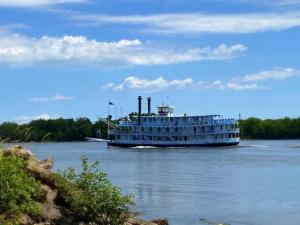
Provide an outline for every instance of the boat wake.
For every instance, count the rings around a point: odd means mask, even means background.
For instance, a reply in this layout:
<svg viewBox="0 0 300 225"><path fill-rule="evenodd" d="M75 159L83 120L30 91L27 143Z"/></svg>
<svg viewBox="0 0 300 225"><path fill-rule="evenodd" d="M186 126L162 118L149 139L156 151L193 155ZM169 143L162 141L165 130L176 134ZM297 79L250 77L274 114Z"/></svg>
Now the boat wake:
<svg viewBox="0 0 300 225"><path fill-rule="evenodd" d="M238 146L244 148L246 147L257 148L297 148L295 149L300 148L300 145L246 145L244 146Z"/></svg>
<svg viewBox="0 0 300 225"><path fill-rule="evenodd" d="M136 149L149 149L152 148L150 149L156 148L158 147L152 146L136 146L131 148Z"/></svg>
<svg viewBox="0 0 300 225"><path fill-rule="evenodd" d="M261 148L268 148L281 147L279 146L265 145L250 145L248 146L244 146L247 147Z"/></svg>

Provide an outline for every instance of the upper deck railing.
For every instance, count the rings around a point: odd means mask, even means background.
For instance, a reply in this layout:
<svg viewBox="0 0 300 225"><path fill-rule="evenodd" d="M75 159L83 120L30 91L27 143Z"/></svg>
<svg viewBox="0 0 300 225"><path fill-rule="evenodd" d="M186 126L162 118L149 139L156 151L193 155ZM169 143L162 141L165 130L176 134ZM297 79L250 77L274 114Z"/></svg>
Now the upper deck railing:
<svg viewBox="0 0 300 225"><path fill-rule="evenodd" d="M209 119L199 119L199 117L153 117L150 119L147 117L143 117L141 121L141 125L144 126L154 126L152 127L161 126L179 126L200 125L209 125L230 124L235 123L238 121L234 119L213 118ZM131 121L120 121L120 126L138 126L138 122L135 120Z"/></svg>

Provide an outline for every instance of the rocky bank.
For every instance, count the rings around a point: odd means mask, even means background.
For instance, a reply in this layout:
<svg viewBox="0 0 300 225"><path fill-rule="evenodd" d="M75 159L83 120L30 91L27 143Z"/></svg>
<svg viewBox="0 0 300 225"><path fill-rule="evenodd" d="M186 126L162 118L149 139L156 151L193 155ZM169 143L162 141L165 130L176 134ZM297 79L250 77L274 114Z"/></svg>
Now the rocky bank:
<svg viewBox="0 0 300 225"><path fill-rule="evenodd" d="M42 210L42 212L40 216L33 218L25 214L21 218L21 225L65 225L78 224L72 217L72 211L61 201L60 196L58 184L54 178L52 170L53 164L53 159L49 158L44 160L40 160L33 154L28 150L20 146L15 146L3 151L2 152L3 156L12 156L21 158L27 162L27 173L34 178L42 183L41 190L44 194L45 197L38 203ZM144 221L134 216L131 216L124 225L168 225L168 221L165 219L158 219L151 221ZM87 225L82 223L81 223L81 225Z"/></svg>

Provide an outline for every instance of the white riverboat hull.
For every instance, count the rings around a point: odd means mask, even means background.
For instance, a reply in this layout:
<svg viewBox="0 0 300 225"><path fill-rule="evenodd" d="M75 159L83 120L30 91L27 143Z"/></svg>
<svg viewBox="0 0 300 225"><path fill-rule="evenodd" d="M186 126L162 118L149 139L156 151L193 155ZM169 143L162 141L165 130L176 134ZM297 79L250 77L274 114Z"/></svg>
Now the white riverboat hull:
<svg viewBox="0 0 300 225"><path fill-rule="evenodd" d="M168 142L164 143L160 142L161 143L155 142L129 142L122 142L108 141L107 144L109 146L121 147L128 148L141 146L150 147L159 147L163 148L172 147L214 147L233 146L238 145L240 141L238 137L234 139L223 142L205 142L201 143L193 142L185 142L187 143L179 142L176 143L172 142Z"/></svg>

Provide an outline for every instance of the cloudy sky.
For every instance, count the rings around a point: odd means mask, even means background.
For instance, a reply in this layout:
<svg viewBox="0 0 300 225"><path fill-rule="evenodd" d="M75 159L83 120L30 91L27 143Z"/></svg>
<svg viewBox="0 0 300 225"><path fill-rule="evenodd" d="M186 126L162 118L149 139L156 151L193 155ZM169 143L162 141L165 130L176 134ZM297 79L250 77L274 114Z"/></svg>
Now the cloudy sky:
<svg viewBox="0 0 300 225"><path fill-rule="evenodd" d="M300 0L174 0L0 0L0 76L1 80L0 97L0 122L10 120L22 123L36 118L76 117L86 116L94 120L107 112L107 101L115 102L113 114L120 115L136 110L137 96L152 97L155 106L164 101L174 105L176 114L222 114L226 116L237 117L240 112L243 118L252 116L264 118L277 118L285 116L296 117L300 115L299 99L300 95Z"/></svg>

